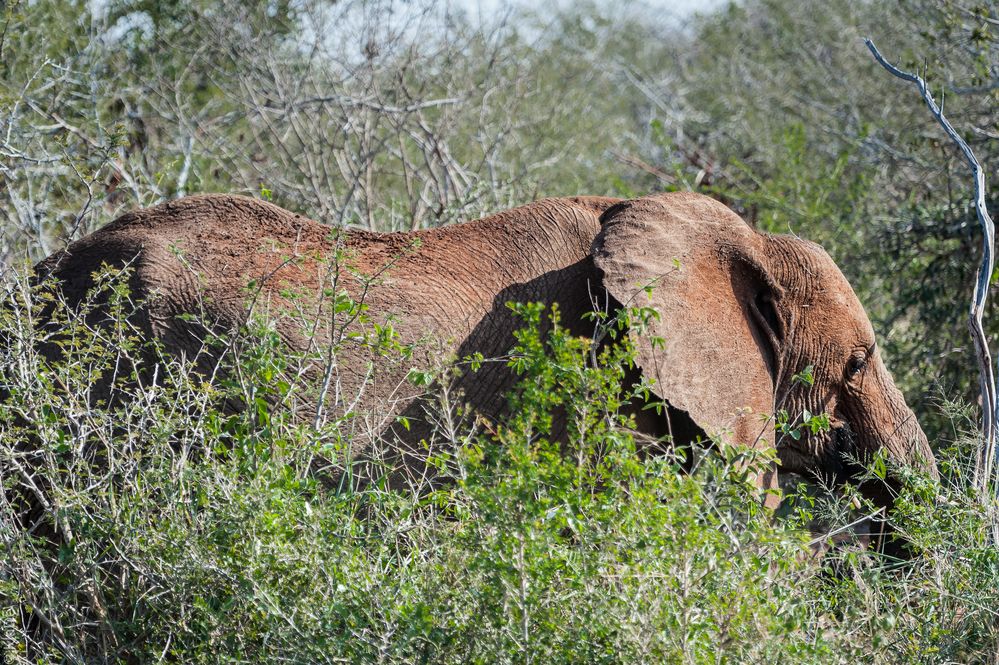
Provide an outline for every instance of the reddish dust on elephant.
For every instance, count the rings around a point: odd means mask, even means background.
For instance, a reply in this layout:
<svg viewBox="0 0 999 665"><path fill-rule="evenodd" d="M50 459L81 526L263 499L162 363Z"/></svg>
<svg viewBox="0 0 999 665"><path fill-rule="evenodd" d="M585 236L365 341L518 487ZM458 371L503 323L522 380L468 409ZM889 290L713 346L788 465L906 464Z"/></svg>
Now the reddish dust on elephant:
<svg viewBox="0 0 999 665"><path fill-rule="evenodd" d="M171 353L191 357L204 353L206 334L244 326L251 307L270 316L290 349L331 344L337 326L304 327L301 322L325 315L323 300L335 286L363 303L372 322L390 321L402 342L423 350L408 361L378 357L364 344L341 344L336 364L336 392L323 393L329 410L351 407L375 434L392 427L403 413L408 422L420 423L419 391L404 380L410 368L436 356L500 358L511 350L520 322L505 304L512 301L558 304L563 323L582 336L593 332L583 314L595 306L651 306L661 315L638 341L638 366L669 406L669 418L641 418L640 426L682 444L699 434L755 446L776 446L780 465L761 482L773 487L777 474L789 472L847 479L854 463L882 450L891 460L936 471L927 440L881 359L869 318L838 267L819 246L795 237L758 233L720 202L694 193L672 193L626 200L592 197L546 199L475 221L414 233L338 231L263 201L228 195L192 196L128 214L38 264L36 274L54 277L69 305L79 302L93 285L92 274L103 264L128 267L133 297L148 300L133 323ZM476 372L467 371L456 380L464 401L488 418L499 414L515 377L505 363L488 363ZM831 427L797 438L778 437L772 416L780 408L791 414L828 414ZM423 436L427 429L417 426L399 438ZM414 455L401 454L400 464L420 464ZM793 380L810 367L812 382ZM343 396L362 393L364 398L348 405Z"/></svg>

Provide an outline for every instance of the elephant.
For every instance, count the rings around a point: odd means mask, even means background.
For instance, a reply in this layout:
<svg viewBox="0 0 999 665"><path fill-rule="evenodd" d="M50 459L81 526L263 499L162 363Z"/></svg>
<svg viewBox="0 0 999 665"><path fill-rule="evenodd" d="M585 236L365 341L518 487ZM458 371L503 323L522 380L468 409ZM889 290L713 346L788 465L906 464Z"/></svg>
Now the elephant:
<svg viewBox="0 0 999 665"><path fill-rule="evenodd" d="M290 288L317 297L331 282L363 304L371 321L391 321L399 340L453 357L500 358L511 350L518 321L506 304L515 301L556 305L574 334L591 335L595 324L583 316L599 303L614 309L635 304L655 308L649 335L637 336L637 369L668 408L661 416L642 410L638 426L657 438L668 434L677 446L701 437L776 449L777 464L758 478L769 489L786 473L846 480L856 471L853 463L881 451L892 460L937 474L927 439L881 359L871 322L843 274L822 247L798 237L758 232L725 205L702 194L677 191L626 200L600 197L548 198L462 224L407 233L336 230L261 200L233 195L197 195L131 212L37 264L36 276L54 278L68 304L79 302L93 284L92 274L100 265L129 266L132 294L148 300L134 325L172 354L195 356L210 331L233 329L246 323L249 302L266 303L282 341L292 349L316 342L285 312L296 308L319 313L321 305L287 295ZM419 394L405 380L411 364L378 358L365 344L346 343L339 348L336 382L345 396L370 383L364 398L349 406L368 420L376 435L394 427L402 440L426 434L416 426L403 433L398 421L420 421ZM517 376L505 363L487 363L479 372L459 371L456 383L464 401L477 412L495 418ZM828 414L829 426L799 437L781 436L773 414L782 408L791 414ZM869 486L866 491L883 506L891 503L890 491ZM400 464L419 464L417 452L407 451ZM329 271L333 255L350 270Z"/></svg>

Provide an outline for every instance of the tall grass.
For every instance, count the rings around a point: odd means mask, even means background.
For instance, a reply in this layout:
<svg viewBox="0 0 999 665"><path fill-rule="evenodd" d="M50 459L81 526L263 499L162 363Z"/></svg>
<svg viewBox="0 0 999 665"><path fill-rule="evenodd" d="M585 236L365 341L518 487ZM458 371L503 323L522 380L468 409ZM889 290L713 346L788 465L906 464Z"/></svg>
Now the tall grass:
<svg viewBox="0 0 999 665"><path fill-rule="evenodd" d="M813 555L816 536L806 528L821 519L830 530L854 519L849 498L804 492L788 500L778 520L762 509L753 469L768 458L727 446L649 455L624 407L642 388L625 381L633 350L625 339L594 354L590 340L574 338L558 325L558 314L530 304L513 306L525 321L510 361L520 377L508 416L494 423L464 417L445 381L435 381L428 415L442 424L430 463L444 483L408 484L330 482L349 473L355 414L334 411L321 421L301 417L294 398L315 391L323 373L297 371L306 359L289 351L266 319L205 346L203 357L180 359L160 352L136 331L142 303L132 300L125 275L107 271L83 310L67 310L45 289L12 275L0 313L2 401L0 405L0 649L9 662L607 662L992 662L998 646L999 555L986 545L985 509L970 488L965 463L974 447L964 415L951 407L955 440L942 445L943 487L909 472L891 519L914 553L909 560L894 560L845 540L821 559ZM388 331L377 342L385 353L405 353ZM604 321L608 335L620 329L620 318ZM57 325L38 327L42 315Z"/></svg>

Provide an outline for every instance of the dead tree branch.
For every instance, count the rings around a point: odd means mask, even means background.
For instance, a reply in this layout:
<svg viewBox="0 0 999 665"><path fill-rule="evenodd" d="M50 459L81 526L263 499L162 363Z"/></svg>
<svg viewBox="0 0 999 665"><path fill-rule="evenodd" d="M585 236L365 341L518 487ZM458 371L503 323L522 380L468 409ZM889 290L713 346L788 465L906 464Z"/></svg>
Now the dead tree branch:
<svg viewBox="0 0 999 665"><path fill-rule="evenodd" d="M980 386L982 402L982 426L984 445L976 464L974 483L984 494L987 490L994 468L996 453L996 421L999 416L997 409L995 374L992 365L991 356L983 328L982 318L994 265L995 227L987 209L984 171L968 144L956 131L944 115L942 107L938 107L923 78L900 69L886 61L871 39L867 38L865 43L878 63L895 77L915 84L931 113L953 142L958 146L974 176L975 184L975 210L983 232L982 260L977 273L975 294L969 313L968 325L974 342L980 371ZM999 492L999 482L995 488Z"/></svg>

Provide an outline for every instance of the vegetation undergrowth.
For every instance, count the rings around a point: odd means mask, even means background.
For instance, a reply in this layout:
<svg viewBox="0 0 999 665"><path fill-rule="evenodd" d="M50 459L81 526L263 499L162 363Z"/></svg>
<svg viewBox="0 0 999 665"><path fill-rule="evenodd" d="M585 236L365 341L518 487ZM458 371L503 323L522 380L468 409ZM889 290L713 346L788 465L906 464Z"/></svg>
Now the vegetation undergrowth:
<svg viewBox="0 0 999 665"><path fill-rule="evenodd" d="M599 346L565 332L557 313L532 304L511 305L525 322L509 361L520 376L507 416L496 423L464 420L451 397L434 402L457 422L432 463L449 482L398 489L375 473L373 483L329 482L350 472L355 413L333 411L321 421L301 417L294 403L313 381L266 320L256 320L238 335L213 340L201 357L176 359L140 341L126 274L106 273L81 312L67 312L42 289L12 278L1 309L3 401L0 405L0 647L7 662L69 661L292 662L989 662L999 643L993 609L999 599L999 556L986 542L985 512L968 485L964 464L975 443L959 433L971 424L955 412L955 442L942 456L944 487L910 474L891 519L915 554L902 562L845 542L817 560L807 526L822 518L831 530L855 518L847 497L801 492L777 520L762 508L753 470L770 459L748 449L724 446L654 452L632 429L627 404L649 387L626 385L633 349L624 328L637 329L651 312L605 317L601 329L618 343ZM405 354L388 329L372 325L371 345L385 354ZM364 317L364 309L333 293L349 316ZM58 326L38 330L34 323L46 307ZM63 351L58 363L38 354L53 344Z"/></svg>

